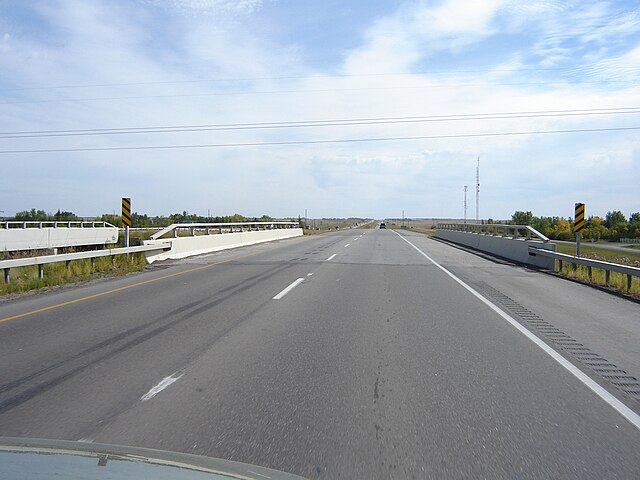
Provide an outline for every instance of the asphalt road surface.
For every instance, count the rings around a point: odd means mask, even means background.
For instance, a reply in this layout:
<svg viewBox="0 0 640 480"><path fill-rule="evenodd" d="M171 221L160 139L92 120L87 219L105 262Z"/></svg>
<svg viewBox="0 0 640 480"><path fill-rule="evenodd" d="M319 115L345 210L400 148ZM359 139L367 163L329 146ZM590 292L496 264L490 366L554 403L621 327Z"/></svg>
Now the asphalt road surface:
<svg viewBox="0 0 640 480"><path fill-rule="evenodd" d="M477 255L418 234L385 230L349 230L276 242L151 266L142 273L0 302L0 435L74 440L139 446L212 456L265 466L312 478L332 479L419 478L581 479L640 478L640 304L540 272Z"/></svg>

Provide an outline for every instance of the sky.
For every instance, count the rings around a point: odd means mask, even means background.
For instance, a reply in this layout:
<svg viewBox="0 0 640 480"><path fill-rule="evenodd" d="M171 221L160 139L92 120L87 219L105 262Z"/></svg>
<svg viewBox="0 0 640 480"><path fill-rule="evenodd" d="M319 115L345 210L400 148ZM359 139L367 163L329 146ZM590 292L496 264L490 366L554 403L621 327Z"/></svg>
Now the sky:
<svg viewBox="0 0 640 480"><path fill-rule="evenodd" d="M627 215L640 210L640 7L637 1L543 0L447 0L441 1L323 0L45 0L0 0L0 217L30 208L71 211L84 217L119 212L121 196L132 197L132 210L156 216L185 211L198 214L290 217L307 214L310 218L335 217L398 218L403 210L408 218L463 218L464 188L467 184L467 217L476 218L475 174L480 158L480 218L507 219L517 210L531 211L536 215L572 217L575 202L587 203L587 216L618 209Z"/></svg>

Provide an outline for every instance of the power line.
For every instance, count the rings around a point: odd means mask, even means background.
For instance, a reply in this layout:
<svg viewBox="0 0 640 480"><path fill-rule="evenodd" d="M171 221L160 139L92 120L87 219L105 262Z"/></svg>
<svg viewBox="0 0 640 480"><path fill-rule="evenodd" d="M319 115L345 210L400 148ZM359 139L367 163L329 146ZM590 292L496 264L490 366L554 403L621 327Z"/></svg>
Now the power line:
<svg viewBox="0 0 640 480"><path fill-rule="evenodd" d="M431 70L426 70L411 72L373 73L351 74L299 75L277 76L237 77L209 78L182 80L152 81L111 83L78 84L20 87L0 89L0 92L42 90L110 87L185 84L212 82L222 83L227 82L233 82L271 80L292 80L338 78L379 77L432 75L446 75L462 73L505 73L563 71L574 73L602 67L598 64L588 64L575 67L537 67L473 69ZM637 66L619 66L617 69L637 69Z"/></svg>
<svg viewBox="0 0 640 480"><path fill-rule="evenodd" d="M536 131L506 132L463 134L420 136L392 137L366 138L338 139L295 141L254 142L240 143L200 144L170 145L153 145L122 147L92 147L49 149L17 150L0 150L0 154L43 153L78 152L103 151L146 150L202 148L233 147L275 146L294 145L327 144L396 141L435 139L466 138L530 135L572 133L600 132L623 131L631 131L640 130L640 126L599 128Z"/></svg>
<svg viewBox="0 0 640 480"><path fill-rule="evenodd" d="M324 127L332 126L377 125L414 123L505 119L588 116L601 115L634 114L640 113L640 107L623 107L615 108L512 112L417 116L365 118L274 122L187 125L90 129L0 132L0 139L61 137L160 133L172 133L212 131L267 129Z"/></svg>
<svg viewBox="0 0 640 480"><path fill-rule="evenodd" d="M412 90L446 89L485 86L536 86L565 85L569 84L569 80L560 82L490 82L468 83L450 83L434 85L412 86L362 87L314 89L297 89L275 90L247 91L211 92L175 94L137 95L117 96L66 98L35 100L23 100L0 102L0 105L9 105L55 103L72 102L125 100L133 100L167 98L190 98L220 96L263 95L302 93L344 92L363 91ZM575 83L591 85L605 85L621 83L625 84L630 82L623 80L613 80L611 81L581 81Z"/></svg>

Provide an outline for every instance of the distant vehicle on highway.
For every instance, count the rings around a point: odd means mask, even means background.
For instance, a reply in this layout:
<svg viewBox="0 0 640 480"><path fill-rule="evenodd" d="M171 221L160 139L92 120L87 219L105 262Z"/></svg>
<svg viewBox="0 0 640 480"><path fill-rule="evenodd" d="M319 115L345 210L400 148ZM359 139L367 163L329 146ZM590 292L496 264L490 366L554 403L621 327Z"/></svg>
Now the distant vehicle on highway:
<svg viewBox="0 0 640 480"><path fill-rule="evenodd" d="M378 228L382 229L386 229L386 225L383 221L381 224L380 222L380 227Z"/></svg>

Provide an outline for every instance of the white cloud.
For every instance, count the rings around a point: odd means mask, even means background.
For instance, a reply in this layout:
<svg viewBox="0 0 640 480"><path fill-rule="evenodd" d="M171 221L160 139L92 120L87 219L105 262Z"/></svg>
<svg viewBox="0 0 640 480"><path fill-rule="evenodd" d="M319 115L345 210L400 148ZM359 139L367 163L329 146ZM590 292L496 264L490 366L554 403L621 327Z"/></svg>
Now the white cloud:
<svg viewBox="0 0 640 480"><path fill-rule="evenodd" d="M165 8L189 14L209 14L217 16L226 16L247 15L253 13L261 8L263 0L138 0L140 3L152 5L161 8Z"/></svg>
<svg viewBox="0 0 640 480"><path fill-rule="evenodd" d="M11 73L11 82L28 86L127 83L131 85L5 93L0 101L27 99L49 100L61 97L158 96L144 99L2 105L1 130L54 129L439 115L640 105L640 89L631 82L613 87L571 81L535 85L528 72L503 71L528 65L531 43L514 49L512 63L489 63L486 71L439 74L357 76L361 73L408 73L416 63L440 53L453 55L465 45L476 45L498 33L518 12L511 2L449 2L433 7L412 3L368 26L361 45L347 52L339 71L356 76L329 77L323 69L311 69L297 50L261 34L250 15L263 5L251 1L228 15L189 15L171 23L168 33L158 38L149 10L113 8L107 3L64 3L39 10L44 23L55 26L55 42L11 35L0 40L11 47L0 55L0 69ZM9 201L21 200L17 209L32 207L71 210L88 216L117 208L117 198L127 193L134 197L135 210L156 214L182 210L227 213L296 215L306 207L316 215L398 215L401 203L414 215L453 216L460 213L462 184L472 185L476 155L482 156L484 215L505 218L523 198L508 185L516 184L531 192L524 207L539 214L557 214L558 205L570 205L583 190L616 181L632 192L639 181L637 134L585 135L466 138L396 142L230 148L77 153L0 158L10 190L0 193L4 211ZM634 124L632 116L501 120L478 122L444 122L328 127L309 129L240 131L14 141L9 144L19 149L39 146L181 144L438 135ZM597 51L593 80L635 71L640 55L638 48L613 56L606 51ZM536 47L546 58L571 56L560 41L549 41L565 23L559 19ZM558 2L527 3L531 22L536 28L550 11L563 12ZM234 2L176 2L176 8L223 11ZM578 165L585 170L582 186L567 182ZM632 208L634 195L630 192L625 203L610 208ZM229 16L244 16L242 21L229 24ZM148 48L157 38L168 45ZM604 206L604 193L591 201ZM248 77L252 80L220 81Z"/></svg>
<svg viewBox="0 0 640 480"><path fill-rule="evenodd" d="M366 42L361 46L347 53L343 68L346 73L389 72L394 73L408 71L415 62L429 57L435 52L458 49L488 35L492 32L490 24L504 2L503 0L488 0L480 2L470 2L462 0L448 0L436 8L419 3L405 6L389 17L378 20L364 35Z"/></svg>

